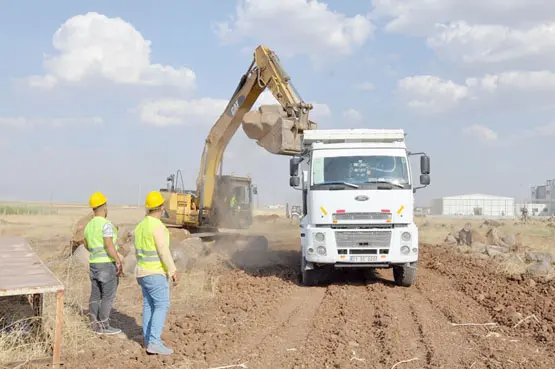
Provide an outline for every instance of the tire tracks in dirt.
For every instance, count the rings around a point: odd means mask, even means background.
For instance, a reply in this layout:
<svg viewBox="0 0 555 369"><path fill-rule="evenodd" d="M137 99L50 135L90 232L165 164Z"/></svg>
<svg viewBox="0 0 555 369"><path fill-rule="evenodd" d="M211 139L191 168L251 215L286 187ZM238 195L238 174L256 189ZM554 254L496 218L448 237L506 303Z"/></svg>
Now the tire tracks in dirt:
<svg viewBox="0 0 555 369"><path fill-rule="evenodd" d="M242 350L248 359L249 364L249 368L269 368L278 363L285 366L291 356L290 353L298 350L299 347L304 347L311 329L311 323L317 313L326 294L326 288L305 289L299 286L285 303L281 305L276 312L272 315L273 321L268 324L243 345Z"/></svg>

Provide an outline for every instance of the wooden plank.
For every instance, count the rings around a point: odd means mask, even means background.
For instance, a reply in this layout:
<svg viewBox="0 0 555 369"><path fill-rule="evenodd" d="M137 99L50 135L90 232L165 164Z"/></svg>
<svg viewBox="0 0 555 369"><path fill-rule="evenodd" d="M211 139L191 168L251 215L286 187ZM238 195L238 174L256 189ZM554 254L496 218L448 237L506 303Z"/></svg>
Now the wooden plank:
<svg viewBox="0 0 555 369"><path fill-rule="evenodd" d="M53 289L63 290L64 286L40 259L24 238L16 237L0 237L0 296L22 294L35 294L45 292L52 292Z"/></svg>

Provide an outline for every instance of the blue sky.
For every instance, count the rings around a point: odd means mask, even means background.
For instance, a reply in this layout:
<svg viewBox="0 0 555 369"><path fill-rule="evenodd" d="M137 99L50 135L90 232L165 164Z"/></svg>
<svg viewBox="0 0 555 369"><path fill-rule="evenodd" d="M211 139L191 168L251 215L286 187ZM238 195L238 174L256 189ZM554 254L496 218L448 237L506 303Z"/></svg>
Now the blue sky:
<svg viewBox="0 0 555 369"><path fill-rule="evenodd" d="M531 184L540 184L552 177L551 146L555 132L552 95L555 90L555 25L555 3L536 0L504 2L496 5L476 0L445 0L432 3L422 0L326 1L286 0L204 1L161 1L155 7L144 1L96 1L94 6L67 1L47 5L29 1L3 2L0 6L0 43L4 49L0 61L0 162L5 171L0 183L0 199L86 201L92 191L103 190L112 202L132 203L152 189L164 187L167 175L181 168L188 186L194 187L204 139L249 64L255 47L262 43L277 52L303 99L316 105L312 118L323 128L402 128L407 131L410 150L427 152L432 158L432 186L417 193L417 204L444 195L478 192L525 198ZM240 128L224 158L225 171L251 175L259 187L262 203L297 202L299 193L288 187L288 157L273 156L247 139ZM264 93L259 102L271 102L273 97Z"/></svg>

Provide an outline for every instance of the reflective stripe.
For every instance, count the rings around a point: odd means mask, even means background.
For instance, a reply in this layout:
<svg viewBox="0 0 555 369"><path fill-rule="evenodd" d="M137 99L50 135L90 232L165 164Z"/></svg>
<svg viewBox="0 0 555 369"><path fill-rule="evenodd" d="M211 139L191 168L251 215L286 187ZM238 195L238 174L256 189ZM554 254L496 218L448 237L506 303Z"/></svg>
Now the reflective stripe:
<svg viewBox="0 0 555 369"><path fill-rule="evenodd" d="M155 249L154 251L142 249L138 249L139 252L146 255L158 255L158 253Z"/></svg>
<svg viewBox="0 0 555 369"><path fill-rule="evenodd" d="M160 261L159 257L145 257L139 256L138 260L142 262L158 262Z"/></svg>
<svg viewBox="0 0 555 369"><path fill-rule="evenodd" d="M106 250L105 249L104 247L96 247L92 248L88 248L89 252L94 253L102 251Z"/></svg>

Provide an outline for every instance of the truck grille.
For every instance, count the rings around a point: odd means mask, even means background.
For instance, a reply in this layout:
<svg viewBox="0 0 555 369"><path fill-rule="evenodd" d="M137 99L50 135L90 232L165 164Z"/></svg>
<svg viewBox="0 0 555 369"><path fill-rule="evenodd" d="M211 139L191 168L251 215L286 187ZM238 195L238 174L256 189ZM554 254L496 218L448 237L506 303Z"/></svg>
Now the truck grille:
<svg viewBox="0 0 555 369"><path fill-rule="evenodd" d="M336 231L335 234L336 242L338 248L359 248L363 247L382 248L389 248L391 239L391 231Z"/></svg>
<svg viewBox="0 0 555 369"><path fill-rule="evenodd" d="M391 219L391 213L371 212L351 212L347 213L333 213L333 220L343 221L350 220L387 220Z"/></svg>

